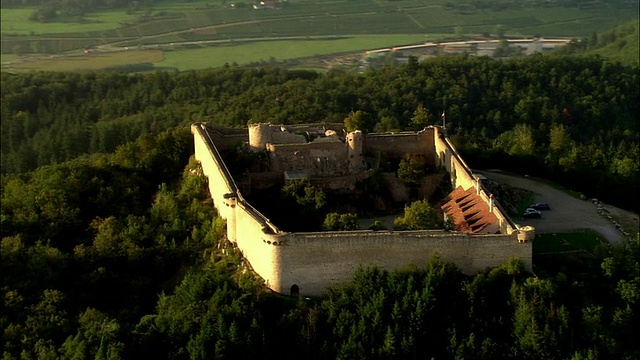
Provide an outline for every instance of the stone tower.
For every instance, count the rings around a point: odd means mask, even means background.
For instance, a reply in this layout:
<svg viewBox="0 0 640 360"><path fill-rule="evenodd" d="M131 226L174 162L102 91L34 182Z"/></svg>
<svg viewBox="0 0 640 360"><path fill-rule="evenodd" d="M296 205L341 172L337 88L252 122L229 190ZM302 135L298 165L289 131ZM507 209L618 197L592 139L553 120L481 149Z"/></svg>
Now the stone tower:
<svg viewBox="0 0 640 360"><path fill-rule="evenodd" d="M272 132L270 124L260 123L255 124L248 124L249 142L249 146L252 151L260 151L266 149L266 144L272 142Z"/></svg>
<svg viewBox="0 0 640 360"><path fill-rule="evenodd" d="M524 243L533 241L535 238L535 228L531 226L525 226L518 229L518 233L517 236L519 243Z"/></svg>
<svg viewBox="0 0 640 360"><path fill-rule="evenodd" d="M348 145L349 168L350 173L357 173L363 171L364 167L363 146L363 133L357 129L356 131L348 133L346 137L347 147Z"/></svg>

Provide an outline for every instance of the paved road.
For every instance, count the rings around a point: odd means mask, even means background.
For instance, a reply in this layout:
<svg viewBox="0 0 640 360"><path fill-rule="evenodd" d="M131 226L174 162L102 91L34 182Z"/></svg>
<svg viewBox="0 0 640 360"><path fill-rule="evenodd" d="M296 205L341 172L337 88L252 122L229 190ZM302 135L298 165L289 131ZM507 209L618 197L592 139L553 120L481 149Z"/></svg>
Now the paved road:
<svg viewBox="0 0 640 360"><path fill-rule="evenodd" d="M532 191L535 195L535 202L544 202L550 205L551 211L543 211L542 219L514 219L520 226L529 225L536 227L536 233L546 233L567 232L580 229L590 229L602 234L611 244L619 244L624 237L611 220L599 214L595 205L589 200L581 200L540 182L528 178L508 175L493 172L481 171L486 177L503 184ZM606 204L605 208L615 215L632 216L635 215ZM637 222L637 214L634 218Z"/></svg>

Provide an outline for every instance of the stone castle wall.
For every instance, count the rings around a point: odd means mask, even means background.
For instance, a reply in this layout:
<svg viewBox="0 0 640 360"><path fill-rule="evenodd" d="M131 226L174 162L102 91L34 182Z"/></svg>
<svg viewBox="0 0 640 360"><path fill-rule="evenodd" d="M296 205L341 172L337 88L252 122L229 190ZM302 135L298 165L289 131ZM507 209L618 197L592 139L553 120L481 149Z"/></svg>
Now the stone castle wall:
<svg viewBox="0 0 640 360"><path fill-rule="evenodd" d="M305 143L307 139L300 133L306 133L318 135L324 135L326 130L332 130L341 136L345 128L343 124L304 125L287 126L281 125L277 126L265 123L248 124L248 138L249 146L252 150L257 151L264 150L267 144L282 144Z"/></svg>
<svg viewBox="0 0 640 360"><path fill-rule="evenodd" d="M347 145L341 142L312 142L310 143L282 144L270 144L267 146L271 159L270 163L271 165L270 171L277 172L291 171L293 172L302 171L306 172L309 176L337 176L349 174L349 161Z"/></svg>
<svg viewBox="0 0 640 360"><path fill-rule="evenodd" d="M472 273L478 270L499 265L514 257L521 258L527 270L531 271L532 231L524 232L514 230L503 234L475 235L454 232L434 231L399 232L387 231L362 231L307 233L288 233L279 231L277 227L245 201L225 167L213 141L204 128L204 124L194 124L191 129L194 136L196 155L209 181L209 187L214 204L220 215L226 219L229 240L235 242L256 273L264 279L267 286L277 292L289 294L294 284L302 295L318 295L325 292L327 288L350 280L359 265L375 265L388 270L405 267L410 264L420 265L426 263L436 252L444 261L456 263L464 272ZM456 168L460 184L474 184L473 177L455 151L445 139L435 140L434 148L439 155L431 158L450 168ZM434 129L434 139L439 139L438 132Z"/></svg>
<svg viewBox="0 0 640 360"><path fill-rule="evenodd" d="M440 231L425 231L405 232L379 231L364 231L308 233L293 233L278 237L282 245L276 246L280 263L277 273L270 282L272 289L278 292L288 294L293 285L297 285L301 294L319 295L326 292L327 288L350 281L359 265L374 265L386 270L405 268L409 265L423 266L437 253L444 261L456 263L464 273L473 273L481 269L498 266L513 257L530 258L532 242L519 244L514 235L473 235ZM531 263L525 260L525 267L531 272Z"/></svg>
<svg viewBox="0 0 640 360"><path fill-rule="evenodd" d="M210 135L206 128L206 124L200 123L191 126L191 130L194 137L195 157L200 162L203 172L208 177L208 185L210 194L219 215L227 220L227 236L230 241L236 241L235 230L235 195L238 191L235 183L224 163Z"/></svg>
<svg viewBox="0 0 640 360"><path fill-rule="evenodd" d="M225 128L209 125L211 124L206 124L207 131L209 136L216 145L218 150L224 150L229 149L248 142L249 140L249 135L246 129L235 129Z"/></svg>
<svg viewBox="0 0 640 360"><path fill-rule="evenodd" d="M435 158L436 166L444 166L451 176L453 188L460 186L465 190L475 186L477 193L490 207L493 213L498 219L501 233L507 234L511 234L515 232L530 232L534 229L519 229L517 225L506 215L506 211L498 204L494 201L491 195L482 185L479 179L474 176L469 166L463 160L453 145L444 134L441 128L437 127L433 127L434 132ZM531 239L536 234L521 234L521 237Z"/></svg>
<svg viewBox="0 0 640 360"><path fill-rule="evenodd" d="M423 266L436 254L445 261L455 263L463 272L471 274L481 269L499 266L512 257L522 258L526 269L531 272L531 263L526 261L531 255L531 242L519 243L515 235L474 235L439 231L413 231L409 232L377 231L324 232L316 233L283 233L271 234L263 232L256 228L246 227L238 233L238 245L256 273L262 277L269 288L280 293L289 294L294 285L299 288L300 294L311 295L320 295L326 292L328 288L350 281L359 266L376 266L385 270L391 270L405 268L410 265ZM238 219L243 223L251 223L250 213L243 210Z"/></svg>
<svg viewBox="0 0 640 360"><path fill-rule="evenodd" d="M367 134L364 146L364 153L374 154L385 153L390 157L400 159L404 157L406 153L424 156L427 161L426 166L430 168L437 166L434 162L433 155L435 153L434 142L434 128L428 128L419 132L404 132L393 134Z"/></svg>

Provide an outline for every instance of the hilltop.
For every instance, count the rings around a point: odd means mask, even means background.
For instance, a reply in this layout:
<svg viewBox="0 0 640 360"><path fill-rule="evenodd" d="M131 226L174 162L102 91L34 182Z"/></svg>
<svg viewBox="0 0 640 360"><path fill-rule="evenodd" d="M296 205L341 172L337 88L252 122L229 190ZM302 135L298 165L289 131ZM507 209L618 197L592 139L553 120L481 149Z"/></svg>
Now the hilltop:
<svg viewBox="0 0 640 360"><path fill-rule="evenodd" d="M591 55L597 55L609 60L636 67L640 66L640 51L639 44L640 40L639 25L639 21L622 24L606 32L598 34L594 32L588 36L574 41L573 43L564 48L560 48L555 52L562 54Z"/></svg>
<svg viewBox="0 0 640 360"><path fill-rule="evenodd" d="M640 38L639 27L640 21L619 26L610 31L598 36L597 45L593 48L586 51L586 55L596 54L613 61L617 61L621 63L638 67L640 64L640 51L639 46Z"/></svg>

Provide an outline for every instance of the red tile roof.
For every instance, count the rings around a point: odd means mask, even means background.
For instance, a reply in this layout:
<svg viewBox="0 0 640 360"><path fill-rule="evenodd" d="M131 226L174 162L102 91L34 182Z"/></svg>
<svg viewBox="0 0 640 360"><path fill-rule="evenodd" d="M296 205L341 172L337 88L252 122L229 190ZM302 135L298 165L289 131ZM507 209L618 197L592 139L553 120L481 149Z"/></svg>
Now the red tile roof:
<svg viewBox="0 0 640 360"><path fill-rule="evenodd" d="M476 194L476 190L472 187L464 191L462 187L458 187L445 197L440 203L440 208L449 218L453 218L454 226L457 231L471 233L499 233L499 227L491 225L497 225L498 220L496 216L490 212L489 206L480 196Z"/></svg>

